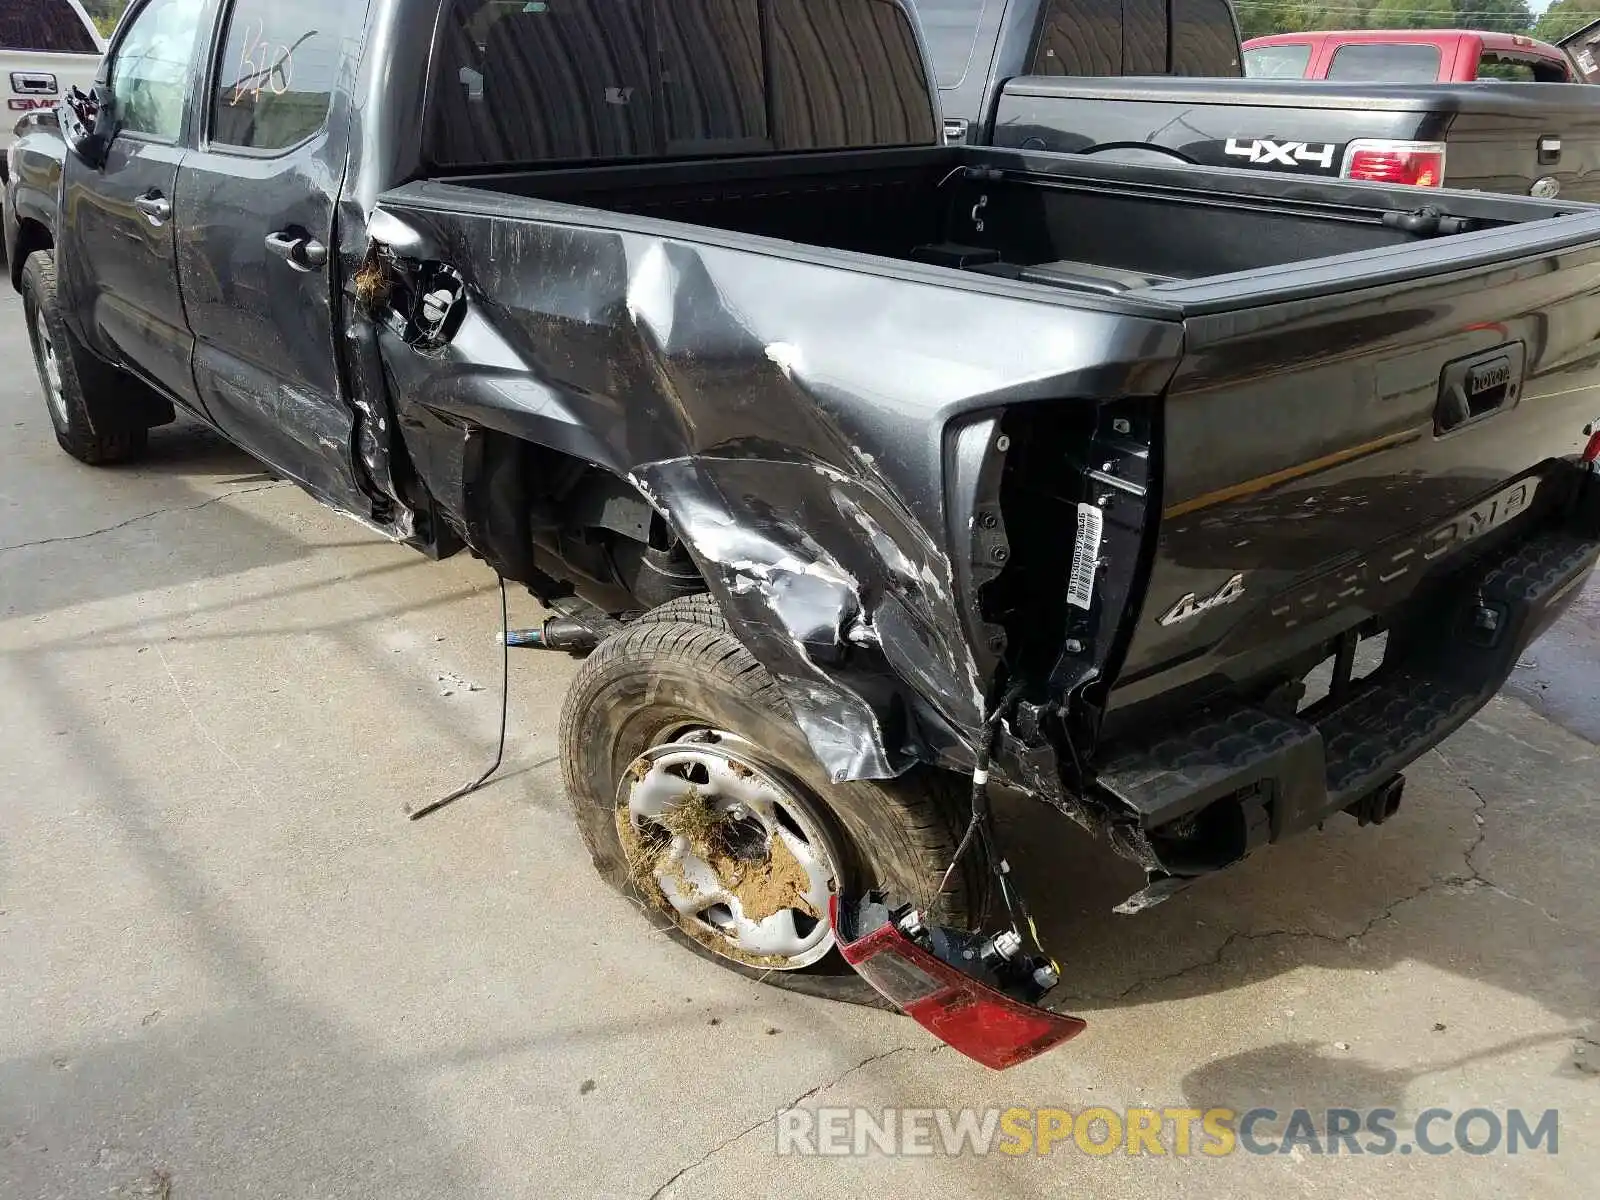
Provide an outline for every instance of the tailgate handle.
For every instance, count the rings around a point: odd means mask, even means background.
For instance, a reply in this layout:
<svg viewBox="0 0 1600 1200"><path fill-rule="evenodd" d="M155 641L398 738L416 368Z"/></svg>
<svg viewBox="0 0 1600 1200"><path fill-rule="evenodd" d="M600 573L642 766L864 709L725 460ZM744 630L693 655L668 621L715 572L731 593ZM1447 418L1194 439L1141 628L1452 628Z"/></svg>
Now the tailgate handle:
<svg viewBox="0 0 1600 1200"><path fill-rule="evenodd" d="M1518 342L1447 364L1441 374L1440 392L1435 411L1435 435L1440 436L1514 406L1520 398L1526 359L1524 344Z"/></svg>
<svg viewBox="0 0 1600 1200"><path fill-rule="evenodd" d="M17 71L10 74L11 89L15 94L25 96L52 96L58 94L58 86L56 76L49 72Z"/></svg>

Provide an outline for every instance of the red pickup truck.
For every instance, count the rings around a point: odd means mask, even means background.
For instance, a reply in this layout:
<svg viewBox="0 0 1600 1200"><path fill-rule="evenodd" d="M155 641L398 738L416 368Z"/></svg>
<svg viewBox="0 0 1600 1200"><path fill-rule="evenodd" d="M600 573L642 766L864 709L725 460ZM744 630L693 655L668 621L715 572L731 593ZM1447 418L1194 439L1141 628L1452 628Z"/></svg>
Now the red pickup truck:
<svg viewBox="0 0 1600 1200"><path fill-rule="evenodd" d="M1257 37L1242 43L1246 77L1268 79L1299 79L1385 83L1441 83L1495 80L1511 82L1582 83L1585 77L1563 50L1524 35L1456 30L1361 30L1290 33Z"/></svg>

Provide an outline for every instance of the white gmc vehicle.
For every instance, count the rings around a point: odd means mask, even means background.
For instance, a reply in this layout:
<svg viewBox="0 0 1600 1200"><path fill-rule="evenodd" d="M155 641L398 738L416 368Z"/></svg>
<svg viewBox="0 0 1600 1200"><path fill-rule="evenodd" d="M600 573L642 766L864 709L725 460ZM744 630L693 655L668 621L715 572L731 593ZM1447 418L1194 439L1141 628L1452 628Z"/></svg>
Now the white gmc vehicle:
<svg viewBox="0 0 1600 1200"><path fill-rule="evenodd" d="M88 90L106 46L79 0L0 0L0 95L5 102L0 114L0 178L8 168L7 157L16 123L30 110L54 107L74 85Z"/></svg>

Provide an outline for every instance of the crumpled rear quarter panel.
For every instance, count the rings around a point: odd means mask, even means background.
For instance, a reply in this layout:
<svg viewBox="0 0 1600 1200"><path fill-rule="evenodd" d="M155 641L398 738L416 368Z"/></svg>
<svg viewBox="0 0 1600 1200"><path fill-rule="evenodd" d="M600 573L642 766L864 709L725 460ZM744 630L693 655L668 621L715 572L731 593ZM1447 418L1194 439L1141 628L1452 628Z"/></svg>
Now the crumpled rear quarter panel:
<svg viewBox="0 0 1600 1200"><path fill-rule="evenodd" d="M981 289L953 272L446 185L418 183L384 196L372 232L406 260L437 259L459 270L468 285L469 315L448 346L423 354L386 330L379 339L408 443L440 421L475 424L563 451L629 479L683 539L740 637L777 680L820 760L839 780L892 777L918 761L969 761L990 681L977 671L953 582L952 549L944 494L946 429L953 422L993 419L1008 405L1161 393L1182 342L1179 326L1089 300L1072 307L1006 285ZM425 478L431 457L423 446L408 445Z"/></svg>

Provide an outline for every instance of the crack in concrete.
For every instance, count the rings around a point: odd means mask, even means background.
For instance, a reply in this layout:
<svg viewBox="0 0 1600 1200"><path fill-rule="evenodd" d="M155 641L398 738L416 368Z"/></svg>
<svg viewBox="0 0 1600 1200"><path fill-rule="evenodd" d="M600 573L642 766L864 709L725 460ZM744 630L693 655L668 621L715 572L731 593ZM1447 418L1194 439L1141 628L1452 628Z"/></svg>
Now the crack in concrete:
<svg viewBox="0 0 1600 1200"><path fill-rule="evenodd" d="M913 1052L918 1048L909 1046L897 1046L885 1051L872 1055L849 1067L833 1078L822 1082L793 1098L771 1114L737 1132L709 1149L699 1157L678 1170L650 1194L647 1200L661 1200L670 1188L687 1174L701 1166L741 1139L775 1121L780 1113L792 1108L825 1090L835 1086L854 1073L874 1063L903 1052ZM929 1052L937 1052L943 1046L934 1046Z"/></svg>
<svg viewBox="0 0 1600 1200"><path fill-rule="evenodd" d="M1305 929L1280 929L1257 931L1236 930L1230 933L1210 956L1163 975L1137 980L1118 992L1107 994L1088 994L1081 998L1092 1001L1120 1001L1140 991L1156 987L1199 971L1219 966L1235 944L1280 938L1305 939L1348 945L1365 937L1379 925L1393 917L1396 910L1426 894L1437 886L1462 882L1458 876L1433 876L1418 889L1394 900L1352 933L1334 933Z"/></svg>
<svg viewBox="0 0 1600 1200"><path fill-rule="evenodd" d="M174 513L197 511L224 500L267 490L285 485L286 481L276 480L269 483L251 487L233 489L196 504L181 506L171 506L138 515L105 527L76 534L45 538L22 543L0 546L0 553L49 545L85 540L123 529L138 523Z"/></svg>
<svg viewBox="0 0 1600 1200"><path fill-rule="evenodd" d="M1465 872L1434 876L1416 890L1394 900L1354 932L1342 934L1303 929L1281 929L1258 931L1234 930L1222 941L1211 955L1170 972L1137 980L1116 993L1083 993L1072 999L1092 1002L1117 1002L1143 990L1156 988L1190 974L1219 966L1236 944L1282 938L1302 938L1349 945L1362 939L1384 922L1392 918L1398 909L1442 886L1476 885L1533 908L1550 921L1561 924L1563 919L1536 903L1511 891L1484 875L1474 860L1487 839L1487 799L1459 768L1435 750L1440 760L1477 802L1472 815L1477 832L1463 854Z"/></svg>
<svg viewBox="0 0 1600 1200"><path fill-rule="evenodd" d="M1475 857L1482 848L1487 836L1487 816L1488 802L1480 790L1465 775L1460 769L1454 766L1442 755L1437 755L1456 777L1458 781L1478 802L1473 818L1478 827L1477 835L1465 853L1464 864L1469 874L1464 881L1471 881L1515 902L1531 907L1553 923L1562 924L1561 918L1535 902L1514 892L1486 876L1475 862Z"/></svg>

